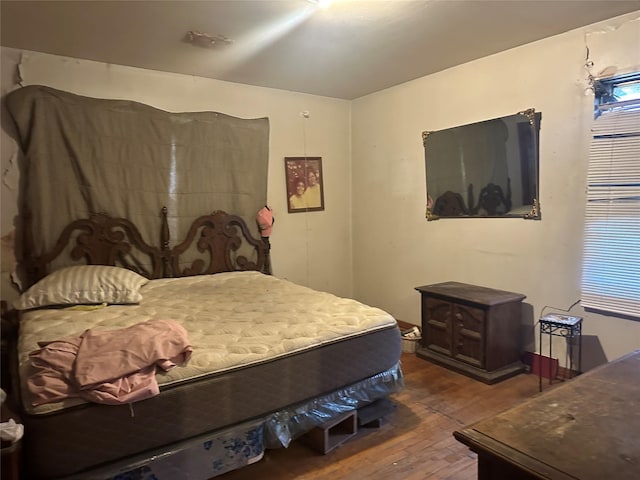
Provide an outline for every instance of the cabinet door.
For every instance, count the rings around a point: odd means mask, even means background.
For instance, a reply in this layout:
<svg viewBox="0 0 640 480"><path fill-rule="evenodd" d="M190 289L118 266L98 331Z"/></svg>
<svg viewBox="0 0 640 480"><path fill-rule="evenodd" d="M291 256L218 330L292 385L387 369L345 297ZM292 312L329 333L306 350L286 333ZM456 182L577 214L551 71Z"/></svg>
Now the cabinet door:
<svg viewBox="0 0 640 480"><path fill-rule="evenodd" d="M457 304L452 304L452 331L453 335L452 342L452 356L456 359L480 368L485 368L485 310L478 308Z"/></svg>
<svg viewBox="0 0 640 480"><path fill-rule="evenodd" d="M423 316L423 346L430 349L448 356L452 355L451 344L451 337L452 333L450 327L451 303L425 296L423 296L422 314Z"/></svg>

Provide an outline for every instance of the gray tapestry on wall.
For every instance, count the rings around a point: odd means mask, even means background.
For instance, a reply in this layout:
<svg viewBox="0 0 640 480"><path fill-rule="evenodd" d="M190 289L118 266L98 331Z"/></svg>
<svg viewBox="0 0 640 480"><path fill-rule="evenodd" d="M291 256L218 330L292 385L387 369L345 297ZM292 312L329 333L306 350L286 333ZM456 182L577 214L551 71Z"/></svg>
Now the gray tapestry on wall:
<svg viewBox="0 0 640 480"><path fill-rule="evenodd" d="M137 225L148 243L157 243L160 212L163 206L167 206L172 243L182 239L193 219L216 210L222 210L241 216L251 228L255 228L255 214L267 201L269 122L267 118L243 119L215 112L170 113L134 101L89 98L43 86L28 86L9 93L6 100L7 107L17 126L19 141L25 155L22 203L31 213L35 248L40 252L49 250L70 220L87 217L93 213L106 213L112 216L127 218Z"/></svg>

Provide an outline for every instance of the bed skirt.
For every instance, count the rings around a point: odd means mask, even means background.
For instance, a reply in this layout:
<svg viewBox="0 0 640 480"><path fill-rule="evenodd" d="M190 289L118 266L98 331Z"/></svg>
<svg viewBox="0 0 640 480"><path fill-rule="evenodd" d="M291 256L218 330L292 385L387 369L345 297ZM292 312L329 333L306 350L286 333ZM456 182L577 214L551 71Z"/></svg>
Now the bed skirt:
<svg viewBox="0 0 640 480"><path fill-rule="evenodd" d="M279 411L267 417L265 421L265 444L266 448L288 447L291 441L297 438L314 428L330 421L338 417L343 413L359 409L402 389L404 384L401 366L397 365L386 371L329 394L311 400Z"/></svg>

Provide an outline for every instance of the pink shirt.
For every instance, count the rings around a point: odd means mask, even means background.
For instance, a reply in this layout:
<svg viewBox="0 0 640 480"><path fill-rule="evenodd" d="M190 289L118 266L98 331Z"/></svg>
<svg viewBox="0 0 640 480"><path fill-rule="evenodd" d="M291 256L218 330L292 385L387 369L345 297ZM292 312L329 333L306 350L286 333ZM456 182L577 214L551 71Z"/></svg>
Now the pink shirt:
<svg viewBox="0 0 640 480"><path fill-rule="evenodd" d="M38 343L41 348L30 353L32 364L36 371L28 380L29 389L34 397L32 402L34 406L73 397L79 397L89 401L107 404L122 404L142 400L158 394L159 389L155 376L156 367L168 370L179 364L186 364L191 356L192 350L186 331L180 324L171 320L155 320L116 330L100 331L87 330L78 337L68 337L55 341Z"/></svg>

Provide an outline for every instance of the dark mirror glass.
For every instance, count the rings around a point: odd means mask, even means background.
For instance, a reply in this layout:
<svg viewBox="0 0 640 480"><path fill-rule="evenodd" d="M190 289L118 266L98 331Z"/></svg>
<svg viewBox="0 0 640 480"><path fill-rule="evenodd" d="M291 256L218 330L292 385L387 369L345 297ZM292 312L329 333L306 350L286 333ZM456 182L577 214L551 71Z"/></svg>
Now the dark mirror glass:
<svg viewBox="0 0 640 480"><path fill-rule="evenodd" d="M507 217L540 219L538 180L538 154L541 114L530 109L513 115L437 131L427 131L422 133L425 152L427 191L427 219L482 217Z"/></svg>

